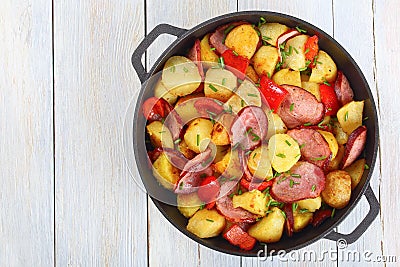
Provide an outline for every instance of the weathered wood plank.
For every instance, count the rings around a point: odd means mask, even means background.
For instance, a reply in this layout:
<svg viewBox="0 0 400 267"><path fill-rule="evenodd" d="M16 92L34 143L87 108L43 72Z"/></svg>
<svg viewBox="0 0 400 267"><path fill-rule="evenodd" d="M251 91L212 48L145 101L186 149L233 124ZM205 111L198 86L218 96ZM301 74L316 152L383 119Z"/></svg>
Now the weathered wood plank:
<svg viewBox="0 0 400 267"><path fill-rule="evenodd" d="M378 1L373 1L374 15L374 22L376 65L376 83L378 95L378 101L380 113L380 155L381 165L379 170L380 174L380 193L381 213L380 220L383 230L382 254L387 256L392 255L397 255L397 263L399 260L400 242L398 236L398 213L400 209L400 197L398 191L398 184L397 179L400 162L399 158L400 148L399 134L398 130L400 126L400 118L398 114L398 104L400 100L400 95L398 90L400 66L400 61L398 55L400 48L400 44L398 36L400 35L400 19L398 13L400 9L400 2L396 1L390 1L386 2Z"/></svg>
<svg viewBox="0 0 400 267"><path fill-rule="evenodd" d="M146 195L136 187L125 165L122 144L122 131L126 108L135 92L139 87L139 82L130 63L130 56L137 44L144 37L144 1L115 1L54 1L55 87L56 199L56 250L57 264L61 266L147 266L147 218Z"/></svg>
<svg viewBox="0 0 400 267"><path fill-rule="evenodd" d="M283 2L278 0L272 1L249 1L239 0L239 10L262 10L278 12L294 16L302 19L311 23L332 35L333 31L333 25L332 6L330 1L316 1L310 0L306 1L302 0L290 1ZM335 243L334 242L322 239L322 240L297 251L292 253L296 253L281 258L277 257L269 258L265 261L261 262L256 259L244 258L242 260L242 264L246 266L259 266L268 263L272 263L276 266L303 266L307 264L305 261L297 261L294 259L301 258L303 254L311 251L316 253L317 256L321 256L323 251L336 251ZM322 259L317 263L322 266L336 266L335 262L326 257Z"/></svg>
<svg viewBox="0 0 400 267"><path fill-rule="evenodd" d="M220 253L217 253L198 245L193 241L186 237L173 227L162 215L152 203L149 206L149 260L150 266L165 266L169 265L180 266L215 266L227 264L231 266L236 266L240 264L240 257L235 257ZM147 0L147 32L151 31L155 26L161 23L167 23L179 27L189 29L210 18L226 13L236 11L236 2L224 0L225 1L173 1ZM159 37L150 48L147 53L147 66L149 69L158 57L168 46L174 39L173 37L164 35ZM164 240L168 240L170 245L166 246L164 242L160 242L160 237Z"/></svg>
<svg viewBox="0 0 400 267"><path fill-rule="evenodd" d="M352 56L360 67L364 74L369 84L376 102L377 100L377 92L375 87L374 66L371 62L374 62L373 16L372 1L353 1L333 0L334 26L334 37ZM378 263L369 262L364 256L365 251L369 251L373 252L375 256L381 254L382 229L378 219L377 219L357 242L348 246L345 250L340 251L344 259L339 265L342 266L354 266L354 261L346 258L349 251L357 251L361 256L359 261L363 264L372 264L378 267ZM338 226L338 231L347 234L351 232L358 225L368 212L369 208L368 202L363 198L348 217ZM379 188L379 171L380 163L378 158L377 165L373 176L371 182L372 187L378 198Z"/></svg>
<svg viewBox="0 0 400 267"><path fill-rule="evenodd" d="M54 262L54 227L53 136L53 95L52 54L52 30L51 1L41 0L19 1L2 1L0 13L0 153L1 178L0 183L0 266L51 266Z"/></svg>

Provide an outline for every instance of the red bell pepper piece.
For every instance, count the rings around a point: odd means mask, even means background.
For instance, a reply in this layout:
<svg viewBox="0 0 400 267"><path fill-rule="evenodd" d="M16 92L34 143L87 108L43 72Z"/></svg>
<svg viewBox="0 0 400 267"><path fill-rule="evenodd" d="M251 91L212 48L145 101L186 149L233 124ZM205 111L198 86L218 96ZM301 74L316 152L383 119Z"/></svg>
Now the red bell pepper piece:
<svg viewBox="0 0 400 267"><path fill-rule="evenodd" d="M200 199L206 203L209 203L215 201L219 194L220 189L220 185L216 177L212 176L207 176L200 184L200 186L197 192L198 195Z"/></svg>
<svg viewBox="0 0 400 267"><path fill-rule="evenodd" d="M227 240L233 245L238 246L242 249L245 250L251 250L254 246L256 242L256 239L252 237L239 226L237 224L233 224L223 236L226 240Z"/></svg>
<svg viewBox="0 0 400 267"><path fill-rule="evenodd" d="M152 121L160 121L164 118L166 118L173 108L172 107L165 99L161 98L154 97L150 97L143 103L142 110L143 114L147 120Z"/></svg>
<svg viewBox="0 0 400 267"><path fill-rule="evenodd" d="M274 82L265 75L262 75L260 79L260 85L259 89L263 96L263 99L269 106L272 110L273 109L275 113L282 102L289 93L288 91Z"/></svg>
<svg viewBox="0 0 400 267"><path fill-rule="evenodd" d="M272 180L268 181L263 181L260 183L252 183L244 178L243 177L240 181L240 185L244 188L251 191L251 190L256 189L260 191L263 191L268 187L272 186L273 182Z"/></svg>
<svg viewBox="0 0 400 267"><path fill-rule="evenodd" d="M315 35L311 37L310 37L305 44L304 50L308 52L306 53L305 54L305 58L311 62L310 65L310 67L314 68L313 60L314 62L315 55L316 57L319 51L318 41L318 37Z"/></svg>
<svg viewBox="0 0 400 267"><path fill-rule="evenodd" d="M216 201L212 201L212 202L206 204L206 209L210 210L213 209L216 203Z"/></svg>
<svg viewBox="0 0 400 267"><path fill-rule="evenodd" d="M324 210L320 210L316 211L313 217L312 221L312 225L315 227L316 227L323 223L327 218L331 217L332 213L332 210L328 209Z"/></svg>
<svg viewBox="0 0 400 267"><path fill-rule="evenodd" d="M294 220L293 209L292 204L288 203L284 206L283 210L285 213L286 214L285 227L286 232L289 237L293 235L294 229Z"/></svg>
<svg viewBox="0 0 400 267"><path fill-rule="evenodd" d="M245 77L246 70L250 63L248 59L235 53L232 49L228 49L227 50L223 52L221 56L223 57L225 65L234 68L230 70L238 77L238 78L243 80Z"/></svg>
<svg viewBox="0 0 400 267"><path fill-rule="evenodd" d="M320 90L321 101L325 106L325 115L327 116L336 115L337 112L339 108L339 102L333 87L325 84L321 84L319 88Z"/></svg>

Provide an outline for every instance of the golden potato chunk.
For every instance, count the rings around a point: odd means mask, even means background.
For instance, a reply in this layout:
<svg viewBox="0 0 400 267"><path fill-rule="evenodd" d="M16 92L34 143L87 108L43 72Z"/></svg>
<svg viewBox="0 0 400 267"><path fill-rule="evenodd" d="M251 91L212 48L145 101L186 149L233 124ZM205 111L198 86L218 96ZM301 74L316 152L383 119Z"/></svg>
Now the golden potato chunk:
<svg viewBox="0 0 400 267"><path fill-rule="evenodd" d="M210 68L206 73L204 84L204 90L205 96L219 100L223 102L227 101L233 94L233 91L236 90L237 84L237 79L235 75L231 72L227 70L218 68L219 69Z"/></svg>
<svg viewBox="0 0 400 267"><path fill-rule="evenodd" d="M265 112L267 116L268 120L268 130L266 138L268 141L272 135L273 136L275 134L282 134L287 132L287 127L284 123L279 115L273 112L271 111L273 110L266 109Z"/></svg>
<svg viewBox="0 0 400 267"><path fill-rule="evenodd" d="M338 152L338 145L337 141L335 137L332 133L326 131L318 130L318 131L323 137L326 141L327 142L332 154L331 158L334 159L336 156Z"/></svg>
<svg viewBox="0 0 400 267"><path fill-rule="evenodd" d="M308 225L310 224L313 218L313 213L311 212L300 213L298 212L294 212L293 215L294 220L293 231L295 232L299 232L303 229Z"/></svg>
<svg viewBox="0 0 400 267"><path fill-rule="evenodd" d="M263 46L258 49L253 58L254 65L255 71L256 71L258 75L266 75L270 77L274 74L276 64L278 63L279 57L277 48L269 46Z"/></svg>
<svg viewBox="0 0 400 267"><path fill-rule="evenodd" d="M234 95L232 95L229 99L224 105L225 110L232 110L233 113L237 113L243 108L249 105L251 105L261 107L262 102L261 101L261 97L260 92L256 86L250 81L248 80L244 80L237 90Z"/></svg>
<svg viewBox="0 0 400 267"><path fill-rule="evenodd" d="M179 179L180 171L179 169L172 165L165 153L161 153L159 157L155 160L152 167L153 171L153 174L162 186L170 190L172 190Z"/></svg>
<svg viewBox="0 0 400 267"><path fill-rule="evenodd" d="M193 151L197 153L204 151L207 147L211 139L211 133L213 128L213 124L210 120L202 118L195 118L189 125L184 135L184 139L188 147Z"/></svg>
<svg viewBox="0 0 400 267"><path fill-rule="evenodd" d="M236 208L240 207L254 214L261 215L259 216L263 216L267 213L265 212L269 209L266 206L268 200L265 194L264 194L260 191L255 189L251 191L243 193L244 194L238 195L234 195L232 200L233 202L233 207Z"/></svg>
<svg viewBox="0 0 400 267"><path fill-rule="evenodd" d="M215 53L215 52L211 50L211 47L209 43L209 38L210 34L206 34L203 38L200 43L200 47L201 53L200 51L201 59L202 63L205 68L209 68L216 64L217 62L218 64L218 58L219 58Z"/></svg>
<svg viewBox="0 0 400 267"><path fill-rule="evenodd" d="M366 160L364 158L356 161L349 166L344 169L344 171L348 172L348 173L351 177L351 186L352 190L358 185L363 175L365 167Z"/></svg>
<svg viewBox="0 0 400 267"><path fill-rule="evenodd" d="M280 240L282 236L283 231L285 222L285 218L282 212L279 208L274 207L268 215L260 220L250 227L248 231L249 235L261 242L270 243L276 242Z"/></svg>
<svg viewBox="0 0 400 267"><path fill-rule="evenodd" d="M321 207L321 197L317 197L315 198L311 198L298 201L297 202L299 209L305 209L309 212L314 212Z"/></svg>
<svg viewBox="0 0 400 267"><path fill-rule="evenodd" d="M255 176L260 179L267 179L272 178L273 174L273 173L270 160L268 154L268 147L265 145L261 145L263 146L258 147L251 152L249 156L248 163L247 165L250 172Z"/></svg>
<svg viewBox="0 0 400 267"><path fill-rule="evenodd" d="M273 75L272 80L279 85L285 84L288 85L292 85L296 86L301 87L301 80L300 71L296 70L286 69L281 69L281 70L277 72Z"/></svg>
<svg viewBox="0 0 400 267"><path fill-rule="evenodd" d="M345 133L346 132L348 136L349 135L356 129L360 126L362 125L362 117L364 104L364 100L362 101L352 101L348 103L339 109L337 113L337 117L341 127Z"/></svg>
<svg viewBox="0 0 400 267"><path fill-rule="evenodd" d="M212 142L216 145L221 146L230 144L230 140L228 131L221 123L217 122L216 122L213 127L211 138Z"/></svg>
<svg viewBox="0 0 400 267"><path fill-rule="evenodd" d="M342 160L344 155L345 149L344 145L339 145L338 148L338 152L335 158L329 162L328 171L338 170L341 162Z"/></svg>
<svg viewBox="0 0 400 267"><path fill-rule="evenodd" d="M251 65L249 65L246 70L246 73L245 73L248 78L255 83L257 83L259 81L259 77L254 69Z"/></svg>
<svg viewBox="0 0 400 267"><path fill-rule="evenodd" d="M309 82L323 83L327 81L330 82L334 82L336 78L337 74L337 68L335 63L331 57L325 52L321 50L320 50L317 56L317 64L312 70Z"/></svg>
<svg viewBox="0 0 400 267"><path fill-rule="evenodd" d="M187 226L187 230L192 233L201 238L208 238L217 236L221 233L225 226L226 222L225 217L221 215L215 210L202 209L198 211L190 218Z"/></svg>
<svg viewBox="0 0 400 267"><path fill-rule="evenodd" d="M156 147L174 148L174 144L173 141L172 136L169 130L162 122L158 121L153 121L153 122L147 125L146 128L148 133L150 137L151 143Z"/></svg>
<svg viewBox="0 0 400 267"><path fill-rule="evenodd" d="M154 96L156 97L165 99L169 104L174 105L174 104L177 100L177 96L174 95L169 92L160 79L157 83L154 88Z"/></svg>
<svg viewBox="0 0 400 267"><path fill-rule="evenodd" d="M225 41L225 45L229 48L233 50L241 56L245 57L249 59L253 56L256 50L257 46L259 42L259 37L257 33L253 27L249 24L243 24L236 27L231 30L226 37Z"/></svg>
<svg viewBox="0 0 400 267"><path fill-rule="evenodd" d="M219 173L224 175L225 177L230 178L237 177L235 178L241 177L243 173L241 168L241 164L239 158L238 150L237 149L232 151L231 148L225 155L221 161L215 163L214 166L214 170Z"/></svg>
<svg viewBox="0 0 400 267"><path fill-rule="evenodd" d="M351 178L349 174L345 171L341 170L337 170L329 173L326 177L325 189L321 192L322 200L330 206L334 208L339 209L343 208L349 203L351 195Z"/></svg>
<svg viewBox="0 0 400 267"><path fill-rule="evenodd" d="M177 201L178 209L181 213L183 215L187 218L191 217L199 210L201 205L202 205L202 202L198 196L197 192L193 192L195 193L185 194L178 194L177 197Z"/></svg>
<svg viewBox="0 0 400 267"><path fill-rule="evenodd" d="M290 68L294 70L298 70L302 69L306 67L306 61L304 47L309 37L310 36L304 35L299 35L289 39L286 43L285 48L286 56L287 54L285 61L285 66Z"/></svg>
<svg viewBox="0 0 400 267"><path fill-rule="evenodd" d="M263 40L272 45L276 47L277 45L277 40L281 35L289 30L289 29L286 25L278 23L267 23L260 26L259 29Z"/></svg>
<svg viewBox="0 0 400 267"><path fill-rule="evenodd" d="M196 153L190 149L189 148L186 143L185 140L181 140L178 145L178 149L186 158L191 159L195 157L196 155Z"/></svg>
<svg viewBox="0 0 400 267"><path fill-rule="evenodd" d="M347 143L348 139L348 135L347 134L343 129L338 121L337 121L335 122L334 123L333 132L335 135L336 140L339 145L343 145Z"/></svg>
<svg viewBox="0 0 400 267"><path fill-rule="evenodd" d="M280 173L288 171L300 158L300 149L298 144L293 138L286 134L275 134L270 138L268 146L268 155L271 160L272 166L276 171Z"/></svg>
<svg viewBox="0 0 400 267"><path fill-rule="evenodd" d="M301 87L315 96L318 101L321 102L320 92L319 88L319 84L314 82L301 82Z"/></svg>

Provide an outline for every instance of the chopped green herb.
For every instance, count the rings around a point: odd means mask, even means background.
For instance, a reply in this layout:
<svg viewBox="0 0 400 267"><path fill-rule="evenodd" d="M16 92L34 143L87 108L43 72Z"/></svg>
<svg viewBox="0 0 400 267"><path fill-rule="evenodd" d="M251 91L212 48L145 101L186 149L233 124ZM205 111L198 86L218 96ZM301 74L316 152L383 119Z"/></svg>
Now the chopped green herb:
<svg viewBox="0 0 400 267"><path fill-rule="evenodd" d="M267 41L269 41L273 39L271 37L263 36L262 35L262 40Z"/></svg>
<svg viewBox="0 0 400 267"><path fill-rule="evenodd" d="M369 119L369 117L366 117L362 120L365 121Z"/></svg>
<svg viewBox="0 0 400 267"><path fill-rule="evenodd" d="M223 78L222 81L222 85L225 85L226 83L226 78Z"/></svg>
<svg viewBox="0 0 400 267"><path fill-rule="evenodd" d="M232 193L228 196L231 198L234 198L232 197L236 194Z"/></svg>
<svg viewBox="0 0 400 267"><path fill-rule="evenodd" d="M266 211L266 215L270 214L268 213L273 213L271 212L273 211L270 210Z"/></svg>
<svg viewBox="0 0 400 267"><path fill-rule="evenodd" d="M318 127L320 128L324 128L323 123L323 122L322 120L319 124L318 122Z"/></svg>
<svg viewBox="0 0 400 267"><path fill-rule="evenodd" d="M302 213L307 213L308 211L308 209L302 208L304 209L300 209L299 212L299 213L304 214Z"/></svg>
<svg viewBox="0 0 400 267"><path fill-rule="evenodd" d="M200 142L200 136L201 135L197 134L196 141L197 146L199 146Z"/></svg>
<svg viewBox="0 0 400 267"><path fill-rule="evenodd" d="M205 161L200 164L204 167L208 165L209 165L209 164L213 159L214 158L210 157Z"/></svg>
<svg viewBox="0 0 400 267"><path fill-rule="evenodd" d="M298 207L298 203L294 202L296 203L292 203L292 211L295 212L296 211Z"/></svg>
<svg viewBox="0 0 400 267"><path fill-rule="evenodd" d="M326 159L326 156L320 156L322 157L317 157L312 159L312 160L317 161Z"/></svg>
<svg viewBox="0 0 400 267"><path fill-rule="evenodd" d="M270 187L267 187L262 193L266 194L264 195L269 195Z"/></svg>
<svg viewBox="0 0 400 267"><path fill-rule="evenodd" d="M232 50L232 53L236 56L238 56L238 53L236 51Z"/></svg>
<svg viewBox="0 0 400 267"><path fill-rule="evenodd" d="M294 103L291 103L290 107L290 111L293 111L294 107Z"/></svg>
<svg viewBox="0 0 400 267"><path fill-rule="evenodd" d="M328 86L332 86L331 85L326 79L323 83Z"/></svg>
<svg viewBox="0 0 400 267"><path fill-rule="evenodd" d="M252 134L253 138L252 141L255 142L261 139L260 138L258 135L257 135L253 133Z"/></svg>
<svg viewBox="0 0 400 267"><path fill-rule="evenodd" d="M221 175L220 182L221 183L225 183L226 181L226 177L222 177Z"/></svg>
<svg viewBox="0 0 400 267"><path fill-rule="evenodd" d="M183 188L184 182L182 181L179 185L179 190L182 190Z"/></svg>
<svg viewBox="0 0 400 267"><path fill-rule="evenodd" d="M224 34L226 35L236 26L234 25L230 25L229 27L224 30Z"/></svg>
<svg viewBox="0 0 400 267"><path fill-rule="evenodd" d="M163 125L165 122L165 118L162 118L161 121Z"/></svg>
<svg viewBox="0 0 400 267"><path fill-rule="evenodd" d="M280 178L277 183L278 184L279 184L287 179L287 177L285 176L281 178Z"/></svg>
<svg viewBox="0 0 400 267"><path fill-rule="evenodd" d="M248 93L248 96L254 97L258 97L258 95L250 93Z"/></svg>
<svg viewBox="0 0 400 267"><path fill-rule="evenodd" d="M311 126L313 124L309 122L306 123L302 125L307 126Z"/></svg>
<svg viewBox="0 0 400 267"><path fill-rule="evenodd" d="M270 72L267 72L267 76L270 80L271 76Z"/></svg>
<svg viewBox="0 0 400 267"><path fill-rule="evenodd" d="M241 195L242 194L242 190L240 188L238 191L238 195Z"/></svg>
<svg viewBox="0 0 400 267"><path fill-rule="evenodd" d="M238 83L240 84L244 83L242 82L244 81L238 78Z"/></svg>
<svg viewBox="0 0 400 267"><path fill-rule="evenodd" d="M247 150L249 151L246 151L245 155L247 156L252 153L252 150Z"/></svg>
<svg viewBox="0 0 400 267"><path fill-rule="evenodd" d="M273 178L277 177L281 175L281 173L277 172L275 172L273 176Z"/></svg>
<svg viewBox="0 0 400 267"><path fill-rule="evenodd" d="M256 157L257 153L258 152L255 152L252 158L254 159Z"/></svg>
<svg viewBox="0 0 400 267"><path fill-rule="evenodd" d="M302 67L304 68L299 68L298 71L302 71L300 72L305 71L306 71L308 67Z"/></svg>
<svg viewBox="0 0 400 267"><path fill-rule="evenodd" d="M318 61L315 59L315 61L314 66L316 62L318 64L324 64L322 62Z"/></svg>
<svg viewBox="0 0 400 267"><path fill-rule="evenodd" d="M344 116L344 121L347 121L348 119L348 112L347 110Z"/></svg>
<svg viewBox="0 0 400 267"><path fill-rule="evenodd" d="M262 17L260 17L260 22L259 20L258 27L259 27L264 24L266 23L266 19Z"/></svg>
<svg viewBox="0 0 400 267"><path fill-rule="evenodd" d="M173 144L177 144L181 142L181 139L179 138L173 142L175 143Z"/></svg>
<svg viewBox="0 0 400 267"><path fill-rule="evenodd" d="M308 47L305 51L305 54L307 54L310 50Z"/></svg>
<svg viewBox="0 0 400 267"><path fill-rule="evenodd" d="M245 102L242 98L241 103L241 107L244 107L245 106Z"/></svg>
<svg viewBox="0 0 400 267"><path fill-rule="evenodd" d="M235 176L233 176L228 180L232 181L237 179L237 177Z"/></svg>
<svg viewBox="0 0 400 267"><path fill-rule="evenodd" d="M311 189L311 190L313 193L316 189L316 185L314 184Z"/></svg>
<svg viewBox="0 0 400 267"><path fill-rule="evenodd" d="M301 178L301 175L299 174L291 174L292 177L297 178Z"/></svg>
<svg viewBox="0 0 400 267"><path fill-rule="evenodd" d="M183 70L186 74L188 71L189 70L185 67L183 67Z"/></svg>
<svg viewBox="0 0 400 267"><path fill-rule="evenodd" d="M221 106L224 104L220 101L216 99L213 99L214 102Z"/></svg>
<svg viewBox="0 0 400 267"><path fill-rule="evenodd" d="M219 57L218 61L222 69L223 67L224 69L224 65L225 66L223 57Z"/></svg>
<svg viewBox="0 0 400 267"><path fill-rule="evenodd" d="M260 87L260 83L255 83L256 88L257 87Z"/></svg>
<svg viewBox="0 0 400 267"><path fill-rule="evenodd" d="M229 104L228 109L224 109L225 112L231 114L232 114L232 106L230 105Z"/></svg>
<svg viewBox="0 0 400 267"><path fill-rule="evenodd" d="M335 214L336 209L334 207L331 213L331 218L333 218Z"/></svg>
<svg viewBox="0 0 400 267"><path fill-rule="evenodd" d="M300 149L304 147L305 147L306 143L304 143L298 147L300 148Z"/></svg>
<svg viewBox="0 0 400 267"><path fill-rule="evenodd" d="M170 68L170 72L173 72L174 73L176 69L175 66L173 66Z"/></svg>
<svg viewBox="0 0 400 267"><path fill-rule="evenodd" d="M236 150L239 146L241 144L239 142L237 143L233 146L232 145L232 150Z"/></svg>
<svg viewBox="0 0 400 267"><path fill-rule="evenodd" d="M158 133L162 134L166 132L167 131L161 131Z"/></svg>
<svg viewBox="0 0 400 267"><path fill-rule="evenodd" d="M256 221L260 221L262 218L263 217L260 217L256 218Z"/></svg>
<svg viewBox="0 0 400 267"><path fill-rule="evenodd" d="M302 33L306 33L307 31L303 29L301 29L301 28L297 26L295 27L298 32Z"/></svg>
<svg viewBox="0 0 400 267"><path fill-rule="evenodd" d="M285 143L289 146L291 146L291 143L287 140L285 140Z"/></svg>
<svg viewBox="0 0 400 267"><path fill-rule="evenodd" d="M213 47L209 49L212 51L217 50Z"/></svg>
<svg viewBox="0 0 400 267"><path fill-rule="evenodd" d="M291 46L289 46L288 55L291 55L292 53L293 47Z"/></svg>
<svg viewBox="0 0 400 267"><path fill-rule="evenodd" d="M217 114L211 111L207 110L206 112L211 115L214 116L218 115Z"/></svg>
<svg viewBox="0 0 400 267"><path fill-rule="evenodd" d="M207 218L206 217L206 221L213 222L215 221Z"/></svg>
<svg viewBox="0 0 400 267"><path fill-rule="evenodd" d="M200 210L204 209L205 205L204 201L200 206Z"/></svg>
<svg viewBox="0 0 400 267"><path fill-rule="evenodd" d="M286 158L285 154L281 153L277 153L279 154L276 154L276 156L282 158Z"/></svg>
<svg viewBox="0 0 400 267"><path fill-rule="evenodd" d="M301 184L298 182L293 181L295 180L290 179L290 185L291 189L294 185Z"/></svg>
<svg viewBox="0 0 400 267"><path fill-rule="evenodd" d="M219 91L217 90L219 89L215 88L215 86L211 84L209 84L209 88L213 90L215 92Z"/></svg>
<svg viewBox="0 0 400 267"><path fill-rule="evenodd" d="M294 158L296 159L296 158L301 156L301 154L297 154Z"/></svg>
<svg viewBox="0 0 400 267"><path fill-rule="evenodd" d="M299 52L294 46L293 48L297 55L298 53L299 55Z"/></svg>
<svg viewBox="0 0 400 267"><path fill-rule="evenodd" d="M282 215L286 221L287 218L286 213L285 212L281 210Z"/></svg>
<svg viewBox="0 0 400 267"><path fill-rule="evenodd" d="M370 167L366 164L364 166L365 171L366 169L367 171Z"/></svg>
<svg viewBox="0 0 400 267"><path fill-rule="evenodd" d="M283 43L279 45L279 48L282 50L284 50L285 46L285 44Z"/></svg>

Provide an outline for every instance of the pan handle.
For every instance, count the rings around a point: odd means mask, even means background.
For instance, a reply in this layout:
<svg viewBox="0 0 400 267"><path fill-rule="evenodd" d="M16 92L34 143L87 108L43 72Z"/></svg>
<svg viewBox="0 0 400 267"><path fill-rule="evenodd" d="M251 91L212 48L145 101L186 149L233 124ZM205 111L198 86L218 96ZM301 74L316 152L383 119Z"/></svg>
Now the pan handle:
<svg viewBox="0 0 400 267"><path fill-rule="evenodd" d="M179 37L184 34L188 30L180 28L167 24L159 24L147 35L145 37L140 43L132 55L131 61L134 68L142 84L146 80L147 74L145 69L142 63L141 59L143 55L146 51L149 46L157 39L157 37L163 34L169 34L174 36Z"/></svg>
<svg viewBox="0 0 400 267"><path fill-rule="evenodd" d="M325 238L337 242L342 239L347 243L345 244L351 244L358 240L362 235L368 228L376 218L379 213L380 205L370 185L369 184L365 192L365 195L370 207L369 212L359 225L349 234L343 234L333 231L326 235Z"/></svg>

